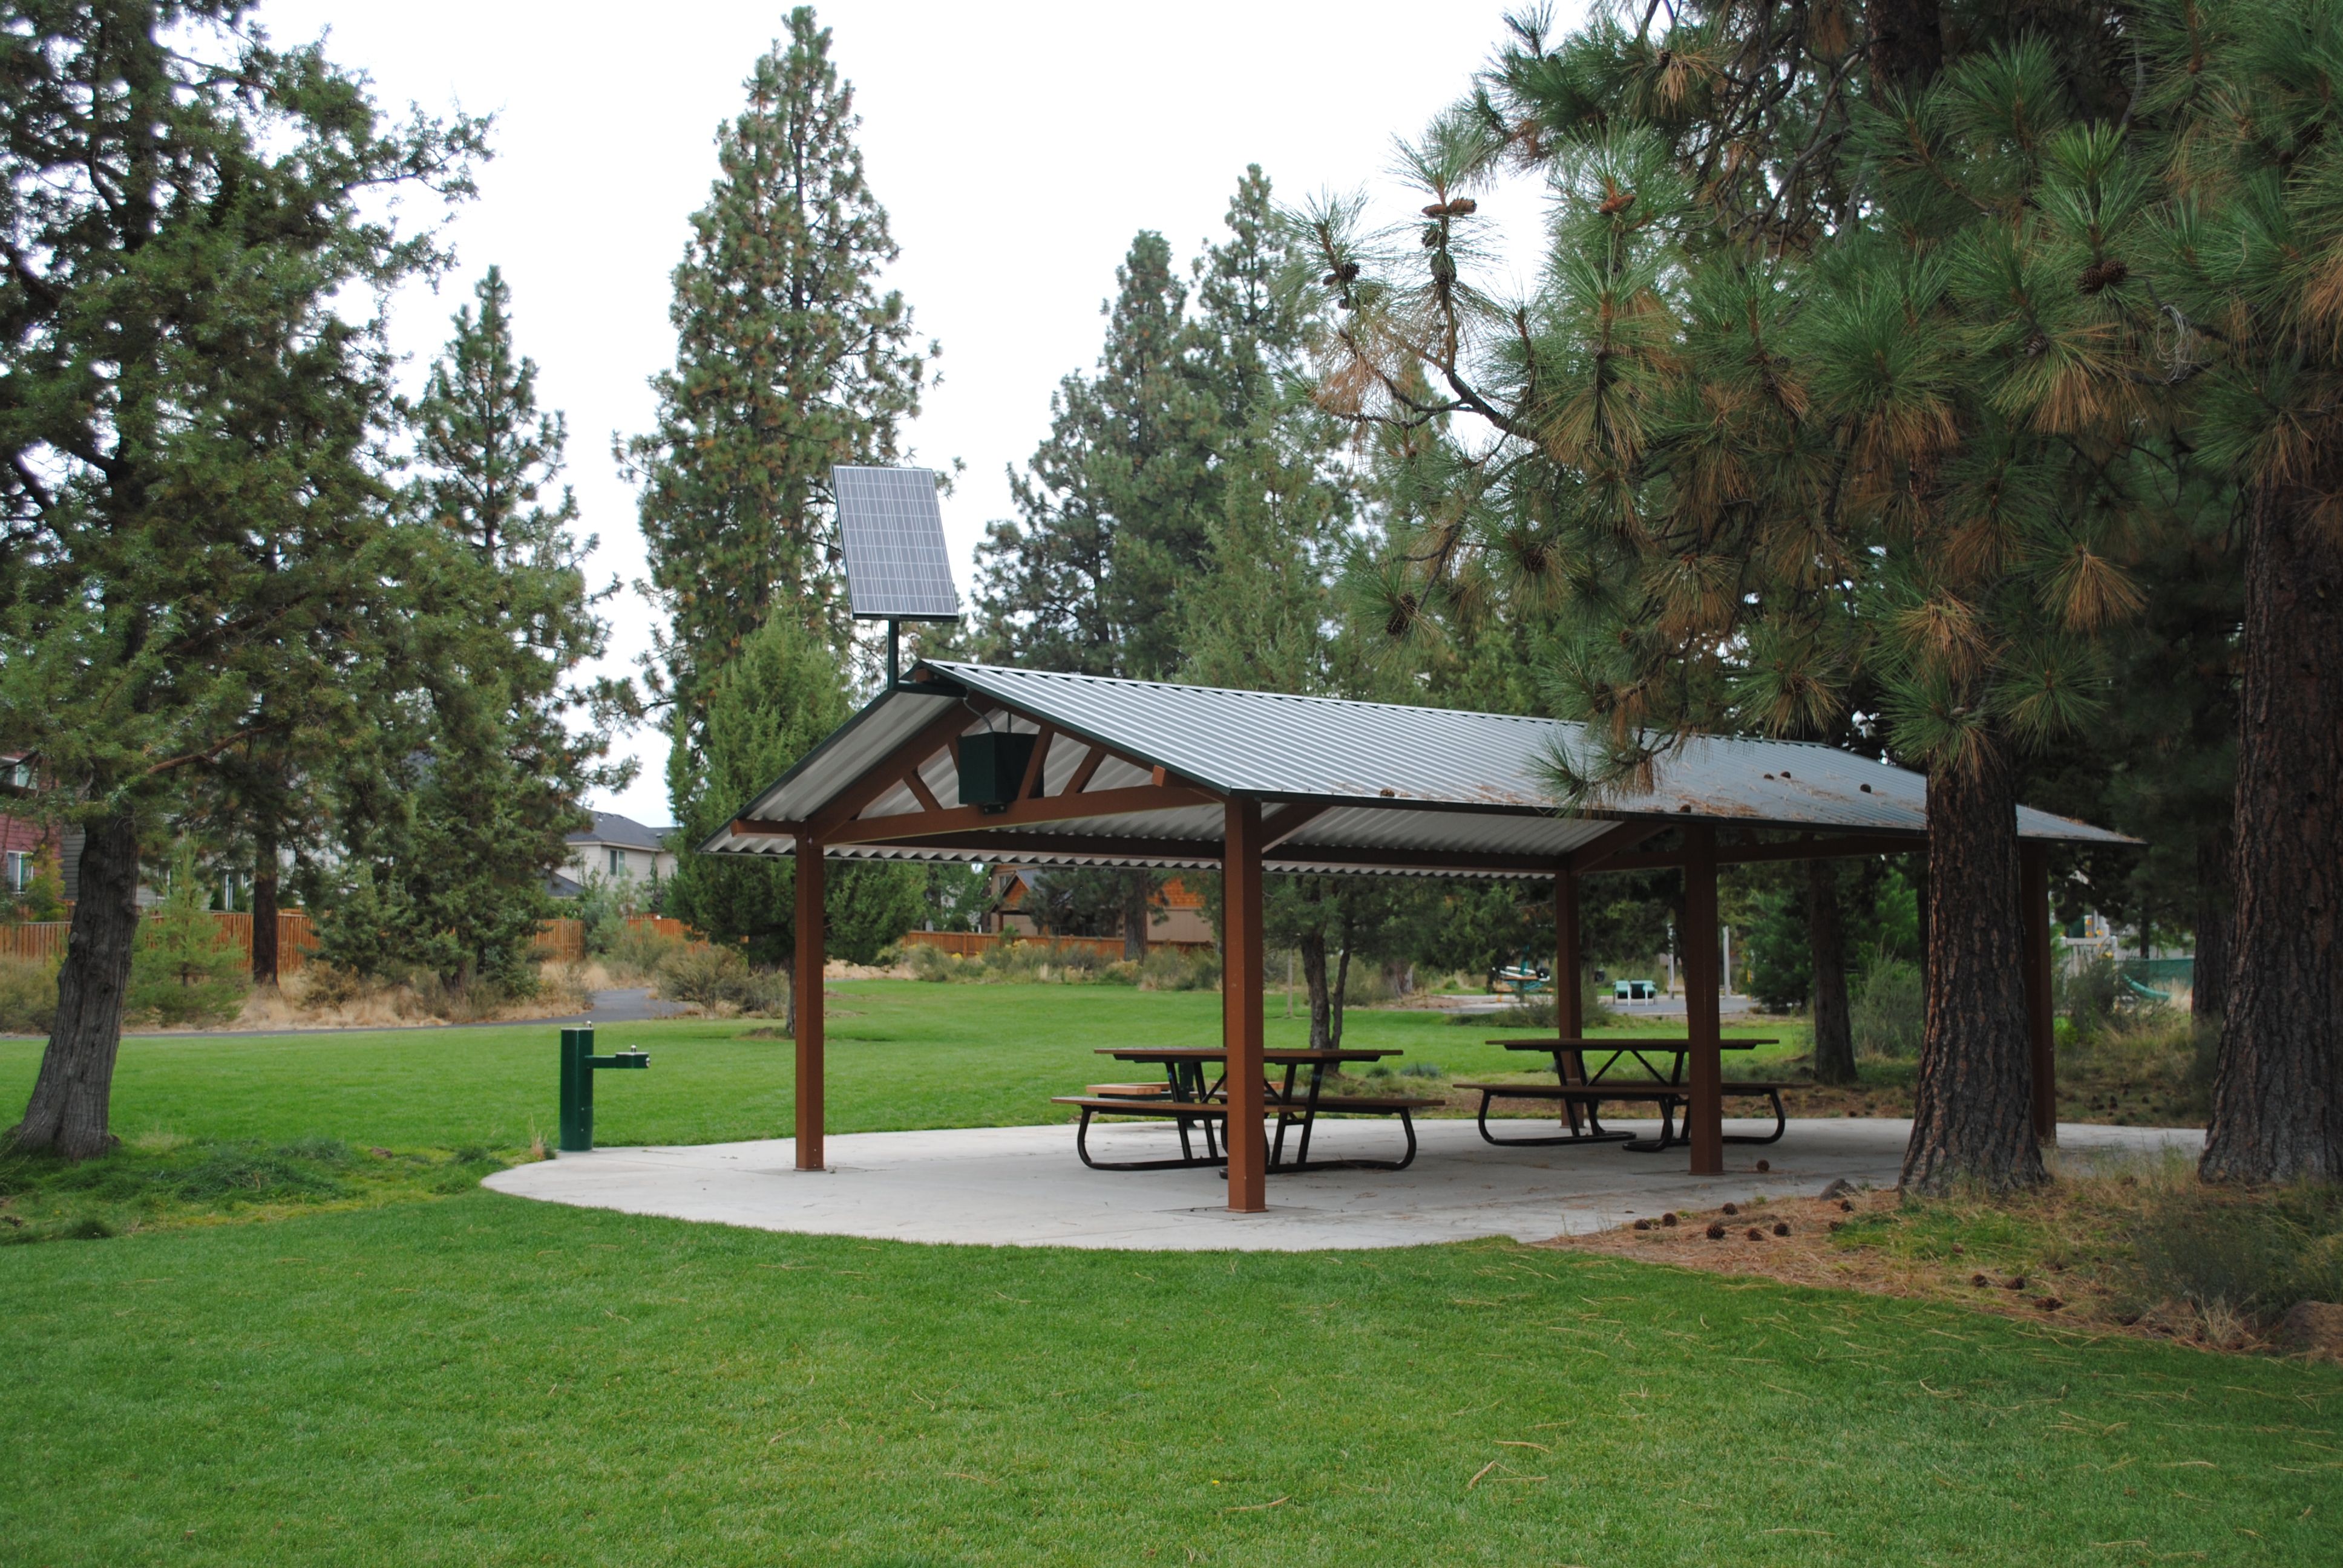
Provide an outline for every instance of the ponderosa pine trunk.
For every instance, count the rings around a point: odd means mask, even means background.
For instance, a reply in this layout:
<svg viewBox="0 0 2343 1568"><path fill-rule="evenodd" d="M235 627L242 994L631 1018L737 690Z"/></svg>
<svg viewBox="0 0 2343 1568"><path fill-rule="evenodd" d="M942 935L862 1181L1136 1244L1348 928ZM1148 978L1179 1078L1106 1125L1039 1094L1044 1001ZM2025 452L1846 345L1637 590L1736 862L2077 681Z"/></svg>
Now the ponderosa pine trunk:
<svg viewBox="0 0 2343 1568"><path fill-rule="evenodd" d="M1330 997L1330 1025L1328 1034L1328 1049L1339 1049L1342 1043L1347 990L1347 976L1352 958L1352 950L1346 940L1340 950Z"/></svg>
<svg viewBox="0 0 2343 1568"><path fill-rule="evenodd" d="M2194 916L2195 958L2192 969L2192 1017L2200 1024L2219 1020L2225 1012L2232 950L2232 902L2231 869L2234 859L2233 835L2226 831L2207 835L2197 850L2196 904Z"/></svg>
<svg viewBox="0 0 2343 1568"><path fill-rule="evenodd" d="M1126 961L1142 962L1146 956L1151 915L1151 896L1153 890L1152 879L1147 871L1135 869L1126 873L1122 889L1121 915L1124 958Z"/></svg>
<svg viewBox="0 0 2343 1568"><path fill-rule="evenodd" d="M1919 1068L1914 1127L1899 1181L1907 1190L1939 1194L1966 1181L1996 1191L2038 1185L2047 1177L2031 1125L2031 1071L2023 964L2015 780L2007 760L1990 747L1974 769L1933 770L1928 781L1928 949L1926 977L1926 1030Z"/></svg>
<svg viewBox="0 0 2343 1568"><path fill-rule="evenodd" d="M24 1117L8 1139L15 1148L82 1160L106 1153L115 1143L108 1126L110 1093L138 919L139 845L136 819L126 811L88 824L78 865L79 883L65 956L58 975L58 1000L53 1028Z"/></svg>
<svg viewBox="0 0 2343 1568"><path fill-rule="evenodd" d="M1309 1042L1311 1050L1331 1050L1332 1010L1325 942L1322 931L1305 931L1297 941L1307 999L1310 1029Z"/></svg>
<svg viewBox="0 0 2343 1568"><path fill-rule="evenodd" d="M2254 496L2248 515L2235 828L2233 943L2210 1127L2199 1173L2208 1181L2262 1182L2343 1178L2343 531L2323 521L2310 495L2270 486Z"/></svg>
<svg viewBox="0 0 2343 1568"><path fill-rule="evenodd" d="M278 850L274 822L264 819L256 827L253 885L250 973L253 985L275 986L278 981L280 959L278 939Z"/></svg>
<svg viewBox="0 0 2343 1568"><path fill-rule="evenodd" d="M1814 1040L1812 1058L1816 1080L1825 1084L1852 1084L1858 1080L1852 1039L1843 925L1839 903L1839 879L1835 862L1816 859L1808 862L1807 913L1810 938L1811 1003Z"/></svg>
<svg viewBox="0 0 2343 1568"><path fill-rule="evenodd" d="M779 967L786 981L786 997L781 1033L784 1037L794 1040L796 1036L798 991L794 951L779 960Z"/></svg>

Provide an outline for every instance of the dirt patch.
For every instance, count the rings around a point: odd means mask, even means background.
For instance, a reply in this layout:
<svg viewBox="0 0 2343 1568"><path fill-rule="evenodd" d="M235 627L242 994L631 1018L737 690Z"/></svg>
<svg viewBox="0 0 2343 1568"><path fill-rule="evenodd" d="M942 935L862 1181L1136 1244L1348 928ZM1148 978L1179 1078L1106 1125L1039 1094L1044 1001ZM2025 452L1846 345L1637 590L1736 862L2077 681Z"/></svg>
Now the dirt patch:
<svg viewBox="0 0 2343 1568"><path fill-rule="evenodd" d="M2178 1300L2145 1302L2131 1263L2129 1238L2152 1181L2105 1175L2057 1181L2043 1192L1997 1200L1908 1201L1896 1191L1855 1191L1836 1199L1766 1197L1719 1209L1686 1210L1612 1229L1537 1243L1544 1249L1603 1253L1722 1274L1758 1276L1790 1283L1954 1304L2087 1337L2117 1334L2158 1339L2208 1350L2263 1353L2292 1349L2282 1335L2217 1305L2204 1309Z"/></svg>

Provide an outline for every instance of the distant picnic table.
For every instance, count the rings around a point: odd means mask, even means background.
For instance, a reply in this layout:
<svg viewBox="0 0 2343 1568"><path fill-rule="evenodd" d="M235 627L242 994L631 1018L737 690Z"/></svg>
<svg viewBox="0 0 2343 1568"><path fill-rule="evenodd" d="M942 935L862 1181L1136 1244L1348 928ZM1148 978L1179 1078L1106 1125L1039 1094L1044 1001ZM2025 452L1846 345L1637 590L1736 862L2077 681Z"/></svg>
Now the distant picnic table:
<svg viewBox="0 0 2343 1568"><path fill-rule="evenodd" d="M1616 1141L1632 1151L1647 1153L1688 1144L1688 1132L1680 1123L1691 1101L1684 1069L1692 1040L1643 1037L1610 1040L1549 1036L1488 1040L1509 1050L1550 1055L1556 1081L1554 1084L1463 1082L1454 1087L1482 1094L1477 1121L1483 1140L1495 1145L1547 1146L1576 1142ZM1493 1101L1509 1099L1558 1103L1563 1131L1554 1136L1500 1138L1490 1131L1487 1120ZM1787 1124L1780 1091L1795 1085L1790 1081L1725 1080L1722 1087L1725 1096L1763 1096L1769 1101L1776 1124L1769 1135L1727 1135L1725 1142L1770 1143L1781 1139ZM1662 1123L1657 1139L1604 1130L1598 1108L1604 1101L1654 1104ZM1740 1051L1779 1041L1769 1037L1720 1040L1721 1051ZM1585 1057L1605 1052L1602 1064L1589 1072Z"/></svg>
<svg viewBox="0 0 2343 1568"><path fill-rule="evenodd" d="M1080 1108L1076 1151L1087 1167L1102 1170L1152 1170L1226 1163L1218 1131L1229 1114L1225 1081L1228 1051L1220 1047L1159 1047L1155 1048L1100 1048L1097 1053L1121 1061L1163 1068L1163 1084L1093 1085L1085 1095L1052 1097L1054 1102ZM1263 1080L1263 1115L1277 1118L1267 1169L1278 1172L1342 1168L1401 1170L1412 1163L1417 1151L1412 1112L1443 1103L1441 1100L1397 1096L1330 1095L1324 1083L1329 1070L1352 1062L1372 1062L1403 1053L1389 1049L1272 1049L1262 1051L1263 1066L1282 1069L1282 1079ZM1347 1160L1311 1161L1310 1146L1316 1118L1321 1114L1396 1116L1406 1139L1405 1153L1398 1161ZM1182 1153L1176 1159L1116 1162L1093 1160L1086 1146L1091 1120L1101 1115L1171 1120L1178 1130ZM1295 1157L1289 1162L1282 1155L1289 1128L1299 1129ZM1205 1153L1197 1155L1191 1137L1193 1130L1202 1131ZM1306 1082L1296 1082L1304 1066L1310 1070Z"/></svg>

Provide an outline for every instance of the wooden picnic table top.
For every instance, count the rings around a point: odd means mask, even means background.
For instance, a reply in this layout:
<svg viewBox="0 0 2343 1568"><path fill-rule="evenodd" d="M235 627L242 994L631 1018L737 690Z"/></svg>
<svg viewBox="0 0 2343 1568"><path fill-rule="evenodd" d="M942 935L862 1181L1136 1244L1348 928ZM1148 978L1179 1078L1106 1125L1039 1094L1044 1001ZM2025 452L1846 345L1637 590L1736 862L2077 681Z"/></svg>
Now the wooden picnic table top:
<svg viewBox="0 0 2343 1568"><path fill-rule="evenodd" d="M1549 1052L1560 1050L1591 1050L1628 1051L1644 1050L1688 1051L1694 1043L1689 1040L1666 1037L1627 1037L1606 1039L1571 1037L1537 1037L1486 1040L1512 1050L1534 1050ZM1778 1043L1778 1038L1747 1037L1721 1040L1718 1043L1723 1050L1748 1050L1758 1045Z"/></svg>
<svg viewBox="0 0 2343 1568"><path fill-rule="evenodd" d="M1312 1050L1305 1048L1264 1049L1262 1060L1281 1065L1375 1060L1405 1054L1398 1049L1354 1049ZM1223 1047L1166 1047L1162 1048L1096 1048L1095 1054L1106 1054L1121 1060L1158 1062L1225 1060L1229 1051Z"/></svg>

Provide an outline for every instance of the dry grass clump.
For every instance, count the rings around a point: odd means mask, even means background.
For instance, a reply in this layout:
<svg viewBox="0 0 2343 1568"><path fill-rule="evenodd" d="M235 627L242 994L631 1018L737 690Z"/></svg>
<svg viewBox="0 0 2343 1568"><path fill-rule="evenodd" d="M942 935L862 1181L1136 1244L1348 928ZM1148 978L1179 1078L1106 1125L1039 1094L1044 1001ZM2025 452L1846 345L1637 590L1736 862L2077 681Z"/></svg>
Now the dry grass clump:
<svg viewBox="0 0 2343 1568"><path fill-rule="evenodd" d="M383 981L312 960L287 977L279 986L254 988L233 1022L224 1027L242 1030L324 1028L371 1029L558 1018L584 1012L591 1006L589 978L584 966L550 960L540 964L535 994L518 998L489 981L458 990L447 988L432 976L419 975L407 981Z"/></svg>
<svg viewBox="0 0 2343 1568"><path fill-rule="evenodd" d="M1557 1237L1549 1246L1638 1258L1714 1272L1761 1275L1794 1283L1946 1302L2091 1332L2137 1333L2236 1352L2279 1350L2279 1324L2295 1302L2343 1301L2343 1197L2325 1189L2233 1190L2202 1186L2184 1153L2147 1158L2055 1160L2055 1181L2037 1192L1998 1196L1977 1192L1925 1201L1893 1191L1861 1191L1833 1198L1765 1197L1709 1211L1678 1211L1590 1235Z"/></svg>

